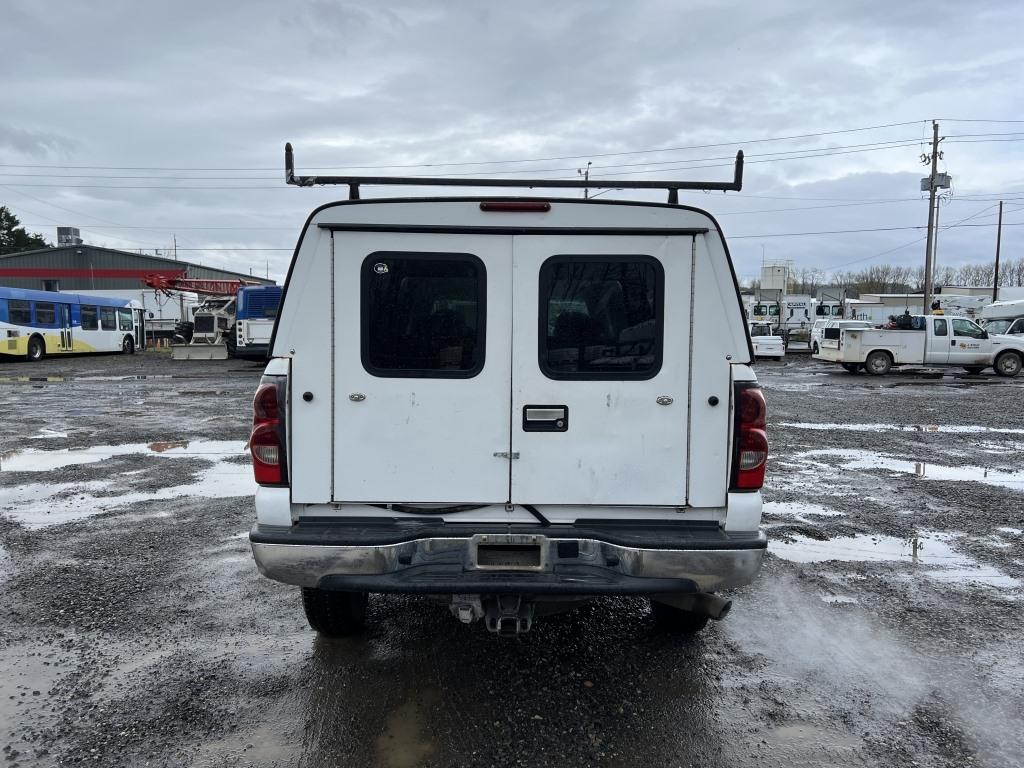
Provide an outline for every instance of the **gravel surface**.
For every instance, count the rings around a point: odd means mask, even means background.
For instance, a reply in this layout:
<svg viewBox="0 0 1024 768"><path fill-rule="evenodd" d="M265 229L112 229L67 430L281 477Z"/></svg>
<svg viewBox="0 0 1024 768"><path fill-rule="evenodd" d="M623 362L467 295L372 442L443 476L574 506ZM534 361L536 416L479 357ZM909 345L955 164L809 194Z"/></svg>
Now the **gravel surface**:
<svg viewBox="0 0 1024 768"><path fill-rule="evenodd" d="M510 642L456 622L442 605L400 596L371 596L367 631L349 640L320 640L305 624L296 590L258 577L244 536L254 516L244 452L251 399L261 367L233 361L173 362L162 353L0 364L0 695L0 765L205 766L707 766L1017 766L1024 751L1024 626L1021 621L1024 577L1024 381L950 373L905 372L882 378L850 375L799 356L756 366L769 402L772 449L765 521L772 543L759 581L734 593L732 614L689 642L659 634L641 599L607 599L560 616L540 618L529 636Z"/></svg>

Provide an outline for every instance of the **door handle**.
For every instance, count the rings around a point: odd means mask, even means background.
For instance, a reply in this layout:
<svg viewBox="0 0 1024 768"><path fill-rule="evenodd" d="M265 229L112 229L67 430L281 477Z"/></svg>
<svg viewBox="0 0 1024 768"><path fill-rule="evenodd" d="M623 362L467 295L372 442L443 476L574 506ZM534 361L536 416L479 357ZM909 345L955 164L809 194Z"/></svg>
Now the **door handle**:
<svg viewBox="0 0 1024 768"><path fill-rule="evenodd" d="M523 409L522 427L524 431L566 432L568 428L568 408L564 405L526 405Z"/></svg>
<svg viewBox="0 0 1024 768"><path fill-rule="evenodd" d="M955 339L951 339L951 346L956 346L956 341Z"/></svg>

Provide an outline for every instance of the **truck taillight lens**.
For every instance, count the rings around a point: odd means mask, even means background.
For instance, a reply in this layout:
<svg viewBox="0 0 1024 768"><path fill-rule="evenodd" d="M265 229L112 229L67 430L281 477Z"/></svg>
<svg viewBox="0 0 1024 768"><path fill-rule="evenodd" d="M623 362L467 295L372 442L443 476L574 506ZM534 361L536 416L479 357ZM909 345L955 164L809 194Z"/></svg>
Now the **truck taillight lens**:
<svg viewBox="0 0 1024 768"><path fill-rule="evenodd" d="M731 489L736 490L759 490L763 485L768 453L768 444L766 432L766 401L760 388L755 382L740 382L735 384L734 395L734 444Z"/></svg>
<svg viewBox="0 0 1024 768"><path fill-rule="evenodd" d="M253 402L253 426L249 442L256 482L261 485L282 486L288 483L286 440L286 376L263 376Z"/></svg>

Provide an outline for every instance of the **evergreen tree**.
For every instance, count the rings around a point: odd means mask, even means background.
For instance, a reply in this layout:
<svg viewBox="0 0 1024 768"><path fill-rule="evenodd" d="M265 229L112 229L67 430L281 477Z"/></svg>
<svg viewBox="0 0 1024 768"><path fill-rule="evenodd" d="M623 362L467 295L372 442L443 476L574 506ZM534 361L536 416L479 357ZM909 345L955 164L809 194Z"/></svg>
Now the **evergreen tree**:
<svg viewBox="0 0 1024 768"><path fill-rule="evenodd" d="M30 234L21 226L18 218L6 206L0 206L0 255L41 248L52 247L40 234Z"/></svg>

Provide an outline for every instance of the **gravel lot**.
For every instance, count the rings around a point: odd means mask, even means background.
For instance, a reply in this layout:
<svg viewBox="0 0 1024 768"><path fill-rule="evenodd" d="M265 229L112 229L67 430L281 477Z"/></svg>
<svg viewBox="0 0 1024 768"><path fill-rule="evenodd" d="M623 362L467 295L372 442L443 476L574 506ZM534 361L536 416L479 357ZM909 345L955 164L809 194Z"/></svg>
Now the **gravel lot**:
<svg viewBox="0 0 1024 768"><path fill-rule="evenodd" d="M175 363L162 353L87 358L0 364L0 740L4 765L201 766L707 766L1019 766L1024 749L1024 554L1024 379L906 372L883 378L853 376L793 354L785 364L758 363L770 410L772 450L765 522L772 542L760 580L733 594L733 612L687 643L656 633L643 599L604 600L563 616L540 619L530 636L510 642L455 622L443 606L400 597L371 597L368 630L356 638L326 642L307 629L296 590L258 577L244 538L254 516L244 444L259 366L235 361Z"/></svg>

